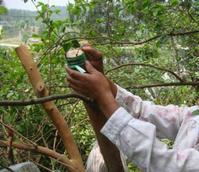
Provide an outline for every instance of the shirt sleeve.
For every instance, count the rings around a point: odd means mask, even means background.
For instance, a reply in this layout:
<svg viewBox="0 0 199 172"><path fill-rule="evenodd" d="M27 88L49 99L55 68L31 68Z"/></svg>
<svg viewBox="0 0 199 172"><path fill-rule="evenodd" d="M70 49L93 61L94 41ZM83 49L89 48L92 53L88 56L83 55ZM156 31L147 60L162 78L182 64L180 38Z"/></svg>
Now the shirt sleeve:
<svg viewBox="0 0 199 172"><path fill-rule="evenodd" d="M102 134L103 134L121 150L127 157L131 161L135 164L141 169L146 172L191 172L199 172L199 152L194 149L190 148L181 150L169 149L167 147L164 143L160 142L156 137L156 127L152 124L135 118L127 112L124 108L120 107L120 108L116 110L101 130ZM195 130L199 131L199 124L197 124Z"/></svg>
<svg viewBox="0 0 199 172"><path fill-rule="evenodd" d="M120 106L121 106L129 112L133 117L138 118L143 121L146 121L151 123L155 125L156 126L157 136L159 138L168 138L174 140L180 126L183 121L192 116L192 111L197 108L195 107L188 107L184 106L180 107L175 105L168 105L166 106L156 105L152 102L148 101L143 101L140 97L133 94L124 89L117 85L117 89L116 100Z"/></svg>

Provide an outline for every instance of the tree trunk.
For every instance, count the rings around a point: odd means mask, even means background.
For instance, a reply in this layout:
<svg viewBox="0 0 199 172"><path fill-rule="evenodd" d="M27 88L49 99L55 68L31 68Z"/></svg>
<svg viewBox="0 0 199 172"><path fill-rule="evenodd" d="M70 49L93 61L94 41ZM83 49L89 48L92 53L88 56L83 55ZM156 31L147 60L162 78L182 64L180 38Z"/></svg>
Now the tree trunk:
<svg viewBox="0 0 199 172"><path fill-rule="evenodd" d="M70 172L85 172L82 159L78 149L75 143L69 128L62 115L57 108L55 104L51 101L50 102L42 103L42 105L58 131L59 134L62 139L64 146L68 153L72 163L74 164L75 169L73 168L69 168ZM16 48L16 52L20 59L22 64L28 75L30 81L38 97L44 97L49 95L48 91L43 81L39 71L36 64L33 60L31 55L28 50L29 49L25 46L21 45L20 47Z"/></svg>

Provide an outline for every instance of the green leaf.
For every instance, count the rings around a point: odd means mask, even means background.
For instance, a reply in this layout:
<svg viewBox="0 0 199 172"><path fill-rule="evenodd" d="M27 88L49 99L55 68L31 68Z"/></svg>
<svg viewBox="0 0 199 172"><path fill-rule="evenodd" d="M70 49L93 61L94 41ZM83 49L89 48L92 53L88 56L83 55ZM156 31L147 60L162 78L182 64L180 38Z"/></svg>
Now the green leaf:
<svg viewBox="0 0 199 172"><path fill-rule="evenodd" d="M71 41L62 43L61 45L63 48L66 53L70 48L76 48L80 47L80 45L78 41L77 40L73 40Z"/></svg>
<svg viewBox="0 0 199 172"><path fill-rule="evenodd" d="M66 53L72 46L72 43L71 42L67 42L65 43L64 43L61 45L63 48Z"/></svg>
<svg viewBox="0 0 199 172"><path fill-rule="evenodd" d="M174 6L178 5L179 1L177 0L171 0L171 5Z"/></svg>
<svg viewBox="0 0 199 172"><path fill-rule="evenodd" d="M35 38L39 38L41 37L37 34L32 34L32 37Z"/></svg>
<svg viewBox="0 0 199 172"><path fill-rule="evenodd" d="M194 116L199 115L199 110L196 110L192 112L193 117Z"/></svg>

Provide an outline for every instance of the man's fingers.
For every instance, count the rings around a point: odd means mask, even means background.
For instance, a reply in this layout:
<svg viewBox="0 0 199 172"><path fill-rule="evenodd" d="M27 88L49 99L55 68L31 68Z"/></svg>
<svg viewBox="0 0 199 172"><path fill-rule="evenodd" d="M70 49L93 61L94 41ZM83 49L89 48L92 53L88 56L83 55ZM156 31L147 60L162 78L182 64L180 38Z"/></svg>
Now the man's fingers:
<svg viewBox="0 0 199 172"><path fill-rule="evenodd" d="M66 72L68 73L70 77L76 80L80 80L81 81L85 79L85 74L83 74L77 71L73 70L68 67L66 67Z"/></svg>
<svg viewBox="0 0 199 172"><path fill-rule="evenodd" d="M76 92L80 94L82 94L86 96L87 96L88 93L85 91L86 90L76 85L73 85L71 82L69 86L71 87L69 88L71 88Z"/></svg>
<svg viewBox="0 0 199 172"><path fill-rule="evenodd" d="M86 69L88 72L89 73L93 73L97 71L91 64L89 61L86 61Z"/></svg>
<svg viewBox="0 0 199 172"><path fill-rule="evenodd" d="M66 65L65 69L68 74L70 74L72 71L72 69L71 69L67 66Z"/></svg>
<svg viewBox="0 0 199 172"><path fill-rule="evenodd" d="M81 84L82 83L78 80L76 80L72 78L69 76L68 75L67 80L70 84L77 85L77 86Z"/></svg>
<svg viewBox="0 0 199 172"><path fill-rule="evenodd" d="M77 84L73 82L70 82L72 81L68 79L70 78L67 78L68 84L69 87L78 92L80 92L81 89L78 84Z"/></svg>
<svg viewBox="0 0 199 172"><path fill-rule="evenodd" d="M102 53L100 52L88 45L87 45L85 46L84 46L81 48L87 56L88 58L88 60L92 60L93 59L97 60L102 58Z"/></svg>
<svg viewBox="0 0 199 172"><path fill-rule="evenodd" d="M70 83L69 86L71 88L76 92L79 93L81 93L79 87L76 86Z"/></svg>

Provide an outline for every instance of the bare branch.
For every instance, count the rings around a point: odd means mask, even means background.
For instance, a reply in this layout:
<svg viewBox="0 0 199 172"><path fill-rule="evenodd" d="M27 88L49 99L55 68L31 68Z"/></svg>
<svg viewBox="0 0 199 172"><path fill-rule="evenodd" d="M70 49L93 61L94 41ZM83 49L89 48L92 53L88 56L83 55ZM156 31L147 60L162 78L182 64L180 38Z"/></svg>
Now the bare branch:
<svg viewBox="0 0 199 172"><path fill-rule="evenodd" d="M199 30L194 30L194 31L181 32L175 33L171 33L165 35L169 36L182 36L194 34L198 34L199 32Z"/></svg>
<svg viewBox="0 0 199 172"><path fill-rule="evenodd" d="M34 147L36 146L20 143L12 143L12 145L13 147L21 150L30 151L36 152L50 157L54 158L59 162L65 163L63 164L67 167L73 168L71 169L76 169L73 163L74 162L70 160L63 154L61 154L50 149L42 146L38 146ZM7 147L9 146L9 142L1 140L0 141L0 147Z"/></svg>
<svg viewBox="0 0 199 172"><path fill-rule="evenodd" d="M60 99L77 98L78 98L88 103L92 103L93 101L87 97L77 94L60 94L58 95L53 95L40 98L27 100L18 100L14 101L4 100L0 101L0 106L26 106L31 105L40 104L51 101Z"/></svg>
<svg viewBox="0 0 199 172"><path fill-rule="evenodd" d="M37 146L37 144L31 140L30 140L26 137L24 136L16 130L10 126L6 124L1 120L0 119L0 124L6 128L10 130L16 135L17 135L26 141L30 143L35 146Z"/></svg>

